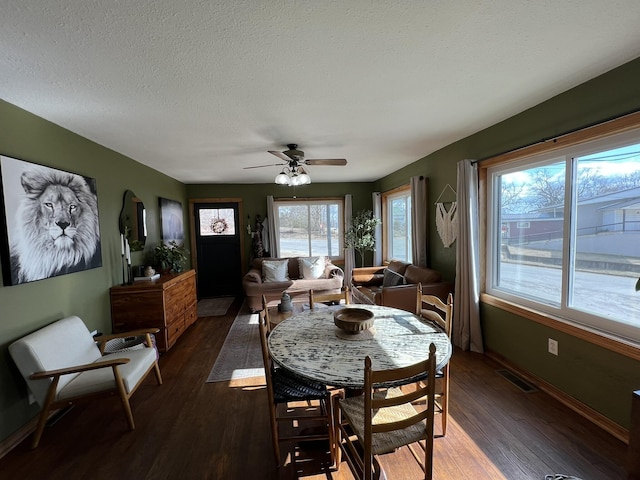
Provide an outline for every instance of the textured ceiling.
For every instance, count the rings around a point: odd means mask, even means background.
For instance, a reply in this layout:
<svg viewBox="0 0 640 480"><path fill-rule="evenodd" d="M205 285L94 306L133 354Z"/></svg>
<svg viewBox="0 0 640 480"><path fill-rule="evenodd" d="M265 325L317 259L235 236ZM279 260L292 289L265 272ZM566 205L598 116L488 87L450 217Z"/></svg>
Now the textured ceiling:
<svg viewBox="0 0 640 480"><path fill-rule="evenodd" d="M522 111L587 80L640 56L640 3L636 0L491 1L251 0L139 0L128 2L96 0L23 0L3 3L0 36L0 98L5 100L186 183L271 183L279 167L243 170L250 166L280 162L266 150L284 150L287 143L298 143L308 158L347 158L347 167L314 166L308 169L313 181L373 181L442 147Z"/></svg>

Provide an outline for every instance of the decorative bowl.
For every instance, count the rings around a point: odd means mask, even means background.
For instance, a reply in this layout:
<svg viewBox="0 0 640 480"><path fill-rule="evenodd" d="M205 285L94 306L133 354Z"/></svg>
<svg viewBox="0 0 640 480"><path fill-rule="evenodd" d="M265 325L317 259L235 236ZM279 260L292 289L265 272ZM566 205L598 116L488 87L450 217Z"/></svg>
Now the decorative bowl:
<svg viewBox="0 0 640 480"><path fill-rule="evenodd" d="M367 309L359 308L344 308L334 312L334 322L337 327L350 334L356 334L366 330L373 326L375 318L373 313Z"/></svg>

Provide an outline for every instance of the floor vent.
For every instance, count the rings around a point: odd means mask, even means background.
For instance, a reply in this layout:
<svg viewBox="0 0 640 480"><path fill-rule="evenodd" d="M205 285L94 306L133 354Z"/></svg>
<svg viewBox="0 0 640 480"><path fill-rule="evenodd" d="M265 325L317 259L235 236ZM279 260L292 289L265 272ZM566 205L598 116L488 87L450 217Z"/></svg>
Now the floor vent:
<svg viewBox="0 0 640 480"><path fill-rule="evenodd" d="M514 373L506 369L500 369L495 371L513 384L522 391L526 393L529 393L537 391L535 387Z"/></svg>

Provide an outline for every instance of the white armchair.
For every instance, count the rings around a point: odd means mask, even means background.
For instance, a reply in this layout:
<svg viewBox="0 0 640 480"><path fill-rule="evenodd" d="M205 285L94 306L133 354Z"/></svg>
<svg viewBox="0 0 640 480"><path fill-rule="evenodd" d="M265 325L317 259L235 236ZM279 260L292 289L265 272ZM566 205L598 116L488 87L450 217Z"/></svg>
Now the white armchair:
<svg viewBox="0 0 640 480"><path fill-rule="evenodd" d="M36 448L39 443L50 411L61 408L82 400L89 400L99 396L115 394L119 395L129 427L132 431L135 427L129 401L131 396L149 373L154 371L158 384L163 384L157 360L157 353L151 342L151 333L156 333L157 329L140 330L113 335L107 335L94 339L82 320L74 315L57 321L30 334L12 343L9 347L10 354L26 381L29 390L42 409L31 447ZM146 346L142 349L103 354L105 344L108 340L119 337L129 337L137 335L146 335Z"/></svg>

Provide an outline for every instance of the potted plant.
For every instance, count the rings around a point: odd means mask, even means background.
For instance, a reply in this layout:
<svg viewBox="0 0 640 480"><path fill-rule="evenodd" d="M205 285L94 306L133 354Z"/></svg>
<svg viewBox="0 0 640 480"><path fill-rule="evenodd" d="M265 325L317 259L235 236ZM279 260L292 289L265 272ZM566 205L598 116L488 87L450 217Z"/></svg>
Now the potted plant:
<svg viewBox="0 0 640 480"><path fill-rule="evenodd" d="M189 252L184 245L179 245L176 241L171 241L167 244L162 242L155 246L153 252L154 262L160 272L168 272L172 271L178 273L182 271L187 261Z"/></svg>
<svg viewBox="0 0 640 480"><path fill-rule="evenodd" d="M345 248L352 248L358 252L361 260L361 266L364 266L365 255L366 251L375 251L375 228L381 223L380 219L374 217L371 210L362 210L355 215L352 220L352 225L345 231Z"/></svg>

